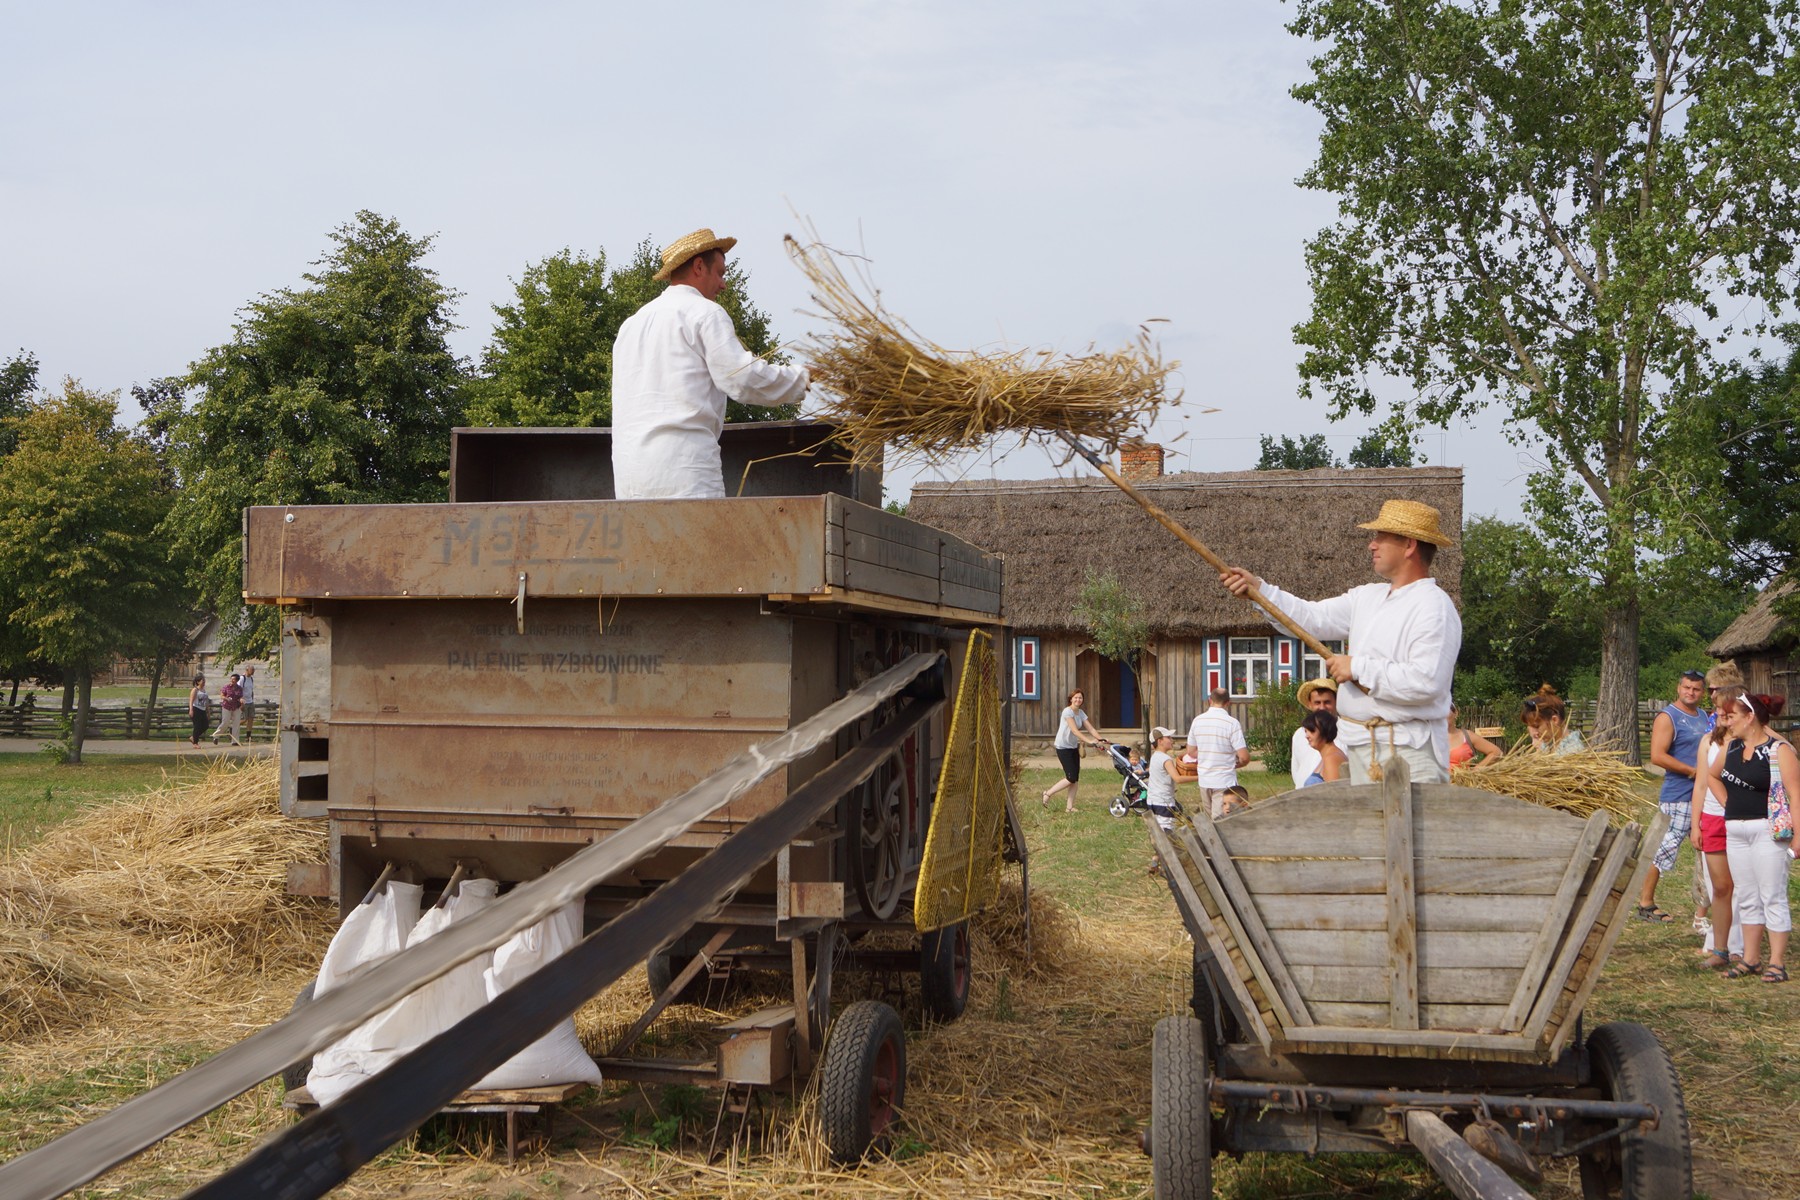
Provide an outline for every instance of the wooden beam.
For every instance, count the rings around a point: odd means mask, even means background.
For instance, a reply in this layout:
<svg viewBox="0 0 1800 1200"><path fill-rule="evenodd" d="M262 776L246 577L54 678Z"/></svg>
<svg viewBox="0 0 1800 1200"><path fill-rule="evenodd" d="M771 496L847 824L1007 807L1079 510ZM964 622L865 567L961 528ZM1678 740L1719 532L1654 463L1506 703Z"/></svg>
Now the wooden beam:
<svg viewBox="0 0 1800 1200"><path fill-rule="evenodd" d="M1521 1028L1543 983L1543 976L1579 896L1580 885L1592 865L1592 859L1608 827L1608 814L1602 810L1591 815L1573 852L1558 889L1550 901L1536 941L1523 967L1503 1023L1504 1029L1515 1030Z"/></svg>
<svg viewBox="0 0 1800 1200"><path fill-rule="evenodd" d="M1502 1169L1479 1154L1434 1113L1414 1109L1406 1111L1406 1128L1408 1139L1420 1152L1439 1177L1459 1200L1532 1200L1530 1193L1513 1181Z"/></svg>
<svg viewBox="0 0 1800 1200"><path fill-rule="evenodd" d="M1383 764L1384 777L1381 783L1386 849L1386 926L1391 978L1390 1007L1390 1026L1395 1029L1419 1029L1419 983L1418 938L1413 848L1413 813L1410 771L1404 759L1396 755Z"/></svg>
<svg viewBox="0 0 1800 1200"><path fill-rule="evenodd" d="M1289 1029L1313 1024L1312 1019L1300 994L1288 972L1283 957L1263 924L1253 898L1237 873L1235 866L1212 821L1206 814L1197 814L1191 829L1181 828L1179 832L1202 869L1210 869L1223 891L1221 907L1228 915L1234 913L1248 942L1240 947L1255 968L1258 959L1272 988L1271 998L1287 1009L1282 1024Z"/></svg>
<svg viewBox="0 0 1800 1200"><path fill-rule="evenodd" d="M1618 831L1572 924L1534 1005L1524 1032L1535 1042L1541 1037L1565 983L1579 958L1581 950L1625 864L1637 851L1641 829L1634 823ZM1589 962L1589 970L1598 972L1595 963Z"/></svg>
<svg viewBox="0 0 1800 1200"><path fill-rule="evenodd" d="M1220 965L1219 975L1224 978L1237 1003L1237 1016L1268 1053L1273 1045L1272 1037L1246 984L1233 969L1228 949L1215 928L1172 841L1158 825L1154 817L1146 814L1145 820L1165 877L1175 894L1178 905L1188 917L1190 932L1207 946Z"/></svg>
<svg viewBox="0 0 1800 1200"><path fill-rule="evenodd" d="M717 931L700 952L691 959L632 1025L620 1037L608 1052L608 1057L623 1057L655 1020L710 961L735 931L735 927L726 927Z"/></svg>

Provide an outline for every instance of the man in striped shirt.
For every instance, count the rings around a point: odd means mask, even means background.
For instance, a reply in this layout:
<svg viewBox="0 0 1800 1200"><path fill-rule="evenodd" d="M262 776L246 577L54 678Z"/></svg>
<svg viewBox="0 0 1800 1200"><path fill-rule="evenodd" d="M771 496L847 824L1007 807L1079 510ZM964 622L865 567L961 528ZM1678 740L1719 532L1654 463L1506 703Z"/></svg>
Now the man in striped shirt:
<svg viewBox="0 0 1800 1200"><path fill-rule="evenodd" d="M1248 763L1250 757L1241 723L1228 711L1229 696L1223 689L1216 689L1209 695L1209 709L1194 718L1188 733L1188 748L1196 759L1196 780L1201 791L1202 809L1217 819L1241 806L1241 797L1238 789L1237 770Z"/></svg>

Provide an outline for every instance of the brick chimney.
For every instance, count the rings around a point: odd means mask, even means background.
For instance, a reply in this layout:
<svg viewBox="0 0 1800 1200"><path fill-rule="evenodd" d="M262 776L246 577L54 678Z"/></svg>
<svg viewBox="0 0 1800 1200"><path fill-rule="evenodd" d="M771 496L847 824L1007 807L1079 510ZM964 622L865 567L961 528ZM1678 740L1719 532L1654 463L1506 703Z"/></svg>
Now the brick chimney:
<svg viewBox="0 0 1800 1200"><path fill-rule="evenodd" d="M1139 482L1158 479L1163 475L1164 449L1158 444L1143 442L1129 442L1120 447L1120 473L1129 482Z"/></svg>

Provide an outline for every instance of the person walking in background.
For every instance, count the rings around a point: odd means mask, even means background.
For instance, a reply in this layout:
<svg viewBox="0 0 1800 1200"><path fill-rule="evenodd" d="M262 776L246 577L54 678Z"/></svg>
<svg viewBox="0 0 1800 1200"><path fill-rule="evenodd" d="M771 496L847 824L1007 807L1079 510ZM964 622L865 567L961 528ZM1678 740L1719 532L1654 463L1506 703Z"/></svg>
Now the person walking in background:
<svg viewBox="0 0 1800 1200"><path fill-rule="evenodd" d="M1063 790L1068 790L1065 812L1075 813L1080 774L1080 749L1083 742L1089 742L1105 753L1108 744L1093 732L1093 727L1083 707L1085 696L1078 688L1069 694L1067 706L1060 714L1054 747L1065 776L1041 796L1041 804L1047 807L1051 798Z"/></svg>
<svg viewBox="0 0 1800 1200"><path fill-rule="evenodd" d="M1249 762L1249 754L1242 726L1229 710L1229 694L1222 689L1216 689L1209 695L1209 708L1193 719L1188 732L1188 747L1195 757L1195 778L1200 790L1201 810L1218 819L1241 806L1236 772Z"/></svg>
<svg viewBox="0 0 1800 1200"><path fill-rule="evenodd" d="M1297 728L1292 736L1290 750L1290 771L1295 789L1303 787L1319 767L1320 757L1309 740L1305 728ZM1327 677L1303 682L1297 690L1296 697L1301 707L1309 713L1317 711L1329 712L1335 717L1337 682Z"/></svg>
<svg viewBox="0 0 1800 1200"><path fill-rule="evenodd" d="M1473 762L1476 767L1498 758L1501 754L1500 748L1477 732L1459 728L1459 710L1453 701L1447 721L1450 750L1449 763L1451 769ZM1476 754L1481 756L1477 762Z"/></svg>
<svg viewBox="0 0 1800 1200"><path fill-rule="evenodd" d="M255 668L253 664L247 664L242 667L241 677L239 682L242 692L242 735L246 742L252 739L255 716Z"/></svg>
<svg viewBox="0 0 1800 1200"><path fill-rule="evenodd" d="M1308 787L1321 783L1336 781L1346 776L1347 760L1345 754L1334 744L1338 729L1336 716L1327 711L1320 710L1309 713L1300 727L1319 761L1318 765L1301 786Z"/></svg>
<svg viewBox="0 0 1800 1200"><path fill-rule="evenodd" d="M200 747L202 737L207 731L210 699L205 689L204 675L195 675L193 679L188 700L188 713L191 725L190 743L195 747Z"/></svg>
<svg viewBox="0 0 1800 1200"><path fill-rule="evenodd" d="M1701 743L1708 730L1707 718L1699 706L1706 678L1699 671L1686 671L1677 679L1676 700L1655 716L1651 733L1651 763L1664 771L1658 803L1670 822L1646 875L1636 908L1637 919L1658 923L1669 923L1675 919L1656 904L1655 891L1661 876L1674 868L1681 845L1689 839L1693 818L1692 801Z"/></svg>
<svg viewBox="0 0 1800 1200"><path fill-rule="evenodd" d="M1707 766L1701 780L1709 787L1716 777L1724 793L1728 861L1738 896L1738 912L1744 928L1744 960L1726 971L1726 978L1758 976L1766 983L1788 982L1784 959L1792 925L1787 894L1792 827L1786 828L1787 839L1778 839L1771 818L1771 796L1778 784L1787 796L1800 796L1800 761L1791 745L1772 735L1767 724L1784 710L1785 697L1747 693L1725 704L1717 715L1729 734L1723 754ZM1753 959L1762 953L1765 930L1768 942L1767 959Z"/></svg>
<svg viewBox="0 0 1800 1200"><path fill-rule="evenodd" d="M220 698L221 719L218 726L214 728L211 741L217 745L222 734L229 733L231 746L241 746L238 734L243 700L239 674L233 673L221 689Z"/></svg>

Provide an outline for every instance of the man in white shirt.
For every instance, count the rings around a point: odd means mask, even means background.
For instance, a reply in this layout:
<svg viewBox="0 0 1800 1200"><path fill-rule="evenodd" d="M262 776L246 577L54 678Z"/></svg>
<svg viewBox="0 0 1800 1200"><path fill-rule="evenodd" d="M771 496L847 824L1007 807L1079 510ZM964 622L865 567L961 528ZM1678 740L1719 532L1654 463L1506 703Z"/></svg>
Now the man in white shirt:
<svg viewBox="0 0 1800 1200"><path fill-rule="evenodd" d="M1237 793L1237 769L1247 765L1250 757L1241 724L1229 712L1229 695L1219 688L1209 695L1209 709L1194 718L1188 732L1188 746L1196 761L1195 770L1202 801L1201 809L1217 819L1240 807L1240 799Z"/></svg>
<svg viewBox="0 0 1800 1200"><path fill-rule="evenodd" d="M1295 789L1303 787L1313 772L1319 768L1322 755L1311 746L1304 729L1296 728L1291 741L1291 773ZM1325 711L1336 715L1336 702L1337 682L1329 677L1304 682L1297 690L1297 699L1302 708L1308 711Z"/></svg>
<svg viewBox="0 0 1800 1200"><path fill-rule="evenodd" d="M715 237L710 229L700 229L675 241L663 251L663 266L654 277L671 285L621 325L612 360L612 451L616 498L721 498L725 496L719 441L729 397L761 407L798 402L810 382L804 368L774 364L755 357L741 343L729 314L715 301L726 283L726 255L737 239Z"/></svg>
<svg viewBox="0 0 1800 1200"><path fill-rule="evenodd" d="M1453 602L1429 574L1437 548L1452 544L1439 528L1439 511L1417 501L1389 500L1375 520L1357 526L1374 532L1369 544L1372 568L1386 582L1361 586L1330 600L1309 602L1266 584L1244 568L1230 568L1219 577L1226 588L1240 597L1257 587L1265 599L1319 639L1347 638L1348 653L1326 659L1326 673L1338 682L1339 746L1348 754L1352 783L1369 782L1372 763L1396 754L1408 762L1414 782L1448 781L1448 717L1454 668L1461 645L1461 620Z"/></svg>

